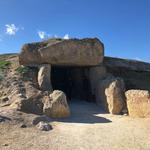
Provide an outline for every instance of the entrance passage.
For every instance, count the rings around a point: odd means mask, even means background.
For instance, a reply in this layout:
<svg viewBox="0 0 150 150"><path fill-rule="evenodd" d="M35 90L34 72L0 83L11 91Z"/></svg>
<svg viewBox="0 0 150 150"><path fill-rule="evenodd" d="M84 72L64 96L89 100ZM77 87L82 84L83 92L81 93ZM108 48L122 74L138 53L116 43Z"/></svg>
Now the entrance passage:
<svg viewBox="0 0 150 150"><path fill-rule="evenodd" d="M88 67L72 67L52 66L51 71L51 78L52 86L54 90L62 90L66 95L69 100L74 99L79 99L88 101L92 101L92 97L90 83L88 79Z"/></svg>

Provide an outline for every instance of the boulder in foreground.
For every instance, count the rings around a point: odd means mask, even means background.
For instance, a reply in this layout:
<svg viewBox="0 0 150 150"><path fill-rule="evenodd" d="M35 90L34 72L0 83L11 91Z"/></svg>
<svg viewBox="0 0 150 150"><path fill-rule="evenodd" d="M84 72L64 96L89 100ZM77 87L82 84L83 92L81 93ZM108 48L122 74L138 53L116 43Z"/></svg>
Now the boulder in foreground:
<svg viewBox="0 0 150 150"><path fill-rule="evenodd" d="M42 121L37 124L37 128L42 131L47 131L52 130L52 126L49 124L45 122Z"/></svg>
<svg viewBox="0 0 150 150"><path fill-rule="evenodd" d="M98 104L102 105L105 110L112 114L120 114L124 108L125 106L125 90L124 81L120 78L116 78L112 76L113 77L109 76L105 79L100 81L98 85L97 86L97 90L96 99Z"/></svg>
<svg viewBox="0 0 150 150"><path fill-rule="evenodd" d="M80 39L82 40L76 39L71 39L67 40L61 39L50 39L46 41L34 43L25 44L22 48L22 50L19 56L19 61L21 65L29 66L32 65L44 64L61 65L80 66L90 66L97 65L102 62L103 62L104 52L104 47L102 43L96 38L87 38L85 39Z"/></svg>
<svg viewBox="0 0 150 150"><path fill-rule="evenodd" d="M66 95L61 91L57 90L55 90L51 93L49 97L46 97L44 104L43 111L46 116L54 118L58 118L69 117L70 115L70 111L69 107L67 103Z"/></svg>
<svg viewBox="0 0 150 150"><path fill-rule="evenodd" d="M127 104L129 115L129 116L136 117L150 117L150 92L145 90L129 90L126 92Z"/></svg>

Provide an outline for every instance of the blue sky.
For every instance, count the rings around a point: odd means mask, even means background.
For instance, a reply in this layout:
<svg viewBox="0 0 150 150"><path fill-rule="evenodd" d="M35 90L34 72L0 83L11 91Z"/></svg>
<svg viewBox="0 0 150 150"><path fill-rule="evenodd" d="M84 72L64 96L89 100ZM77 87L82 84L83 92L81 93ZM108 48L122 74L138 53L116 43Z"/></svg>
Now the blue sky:
<svg viewBox="0 0 150 150"><path fill-rule="evenodd" d="M105 55L110 56L120 57L124 58L137 59L150 62L150 0L0 0L0 53L12 53L19 52L23 44L27 42L39 41L44 38L57 36L64 38L72 38L97 37L104 43L105 47Z"/></svg>

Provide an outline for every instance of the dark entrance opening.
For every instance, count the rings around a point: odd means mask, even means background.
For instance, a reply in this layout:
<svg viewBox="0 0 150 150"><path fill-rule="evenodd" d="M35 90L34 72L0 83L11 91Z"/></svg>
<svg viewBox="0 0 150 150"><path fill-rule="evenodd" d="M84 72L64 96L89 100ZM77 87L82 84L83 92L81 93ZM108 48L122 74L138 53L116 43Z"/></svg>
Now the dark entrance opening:
<svg viewBox="0 0 150 150"><path fill-rule="evenodd" d="M88 67L68 67L60 66L52 66L51 71L51 79L52 85L54 90L60 90L64 92L69 100L73 99L77 99L89 101L93 101L91 91L90 83L88 77Z"/></svg>

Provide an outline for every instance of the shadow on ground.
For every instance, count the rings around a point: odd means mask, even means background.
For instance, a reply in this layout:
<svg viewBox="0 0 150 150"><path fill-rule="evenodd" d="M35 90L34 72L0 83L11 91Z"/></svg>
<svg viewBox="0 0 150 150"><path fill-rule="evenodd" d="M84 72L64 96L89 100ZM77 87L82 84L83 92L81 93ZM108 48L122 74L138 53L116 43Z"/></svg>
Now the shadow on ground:
<svg viewBox="0 0 150 150"><path fill-rule="evenodd" d="M40 121L53 122L53 121L69 123L83 123L87 124L102 123L111 123L112 121L102 116L105 112L98 106L97 107L96 103L91 103L84 101L74 100L69 103L71 113L70 117L66 118L56 119L52 119L48 117L44 116L41 116L33 114L29 114L17 111L12 110L8 110L2 111L0 113L0 122L14 121L16 123L22 123L28 124L29 127L32 123L35 125L39 123Z"/></svg>
<svg viewBox="0 0 150 150"><path fill-rule="evenodd" d="M69 104L71 112L71 113L70 117L61 119L51 119L47 117L42 116L37 118L36 117L35 124L36 124L40 121L46 121L51 122L55 121L59 122L74 123L83 123L87 124L102 123L111 123L112 121L108 119L101 116L100 115L105 113L102 109L98 108L100 107L98 106L94 103L90 103L85 101L77 101L79 100L75 101L76 100L72 101Z"/></svg>
<svg viewBox="0 0 150 150"><path fill-rule="evenodd" d="M69 118L59 119L55 119L55 121L58 121L72 123L85 123L89 124L100 123L108 123L112 122L112 121L108 119L101 116L100 115L100 114L104 114L104 111L98 107L95 103L91 103L84 101L80 101L76 100L75 102L75 100L70 103L71 116Z"/></svg>
<svg viewBox="0 0 150 150"><path fill-rule="evenodd" d="M112 121L108 119L103 117L95 116L95 114L89 114L91 113L87 114L88 113L78 116L72 116L68 118L62 119L53 119L53 121L67 122L70 123L84 123L88 124L101 123L108 123L112 122Z"/></svg>

